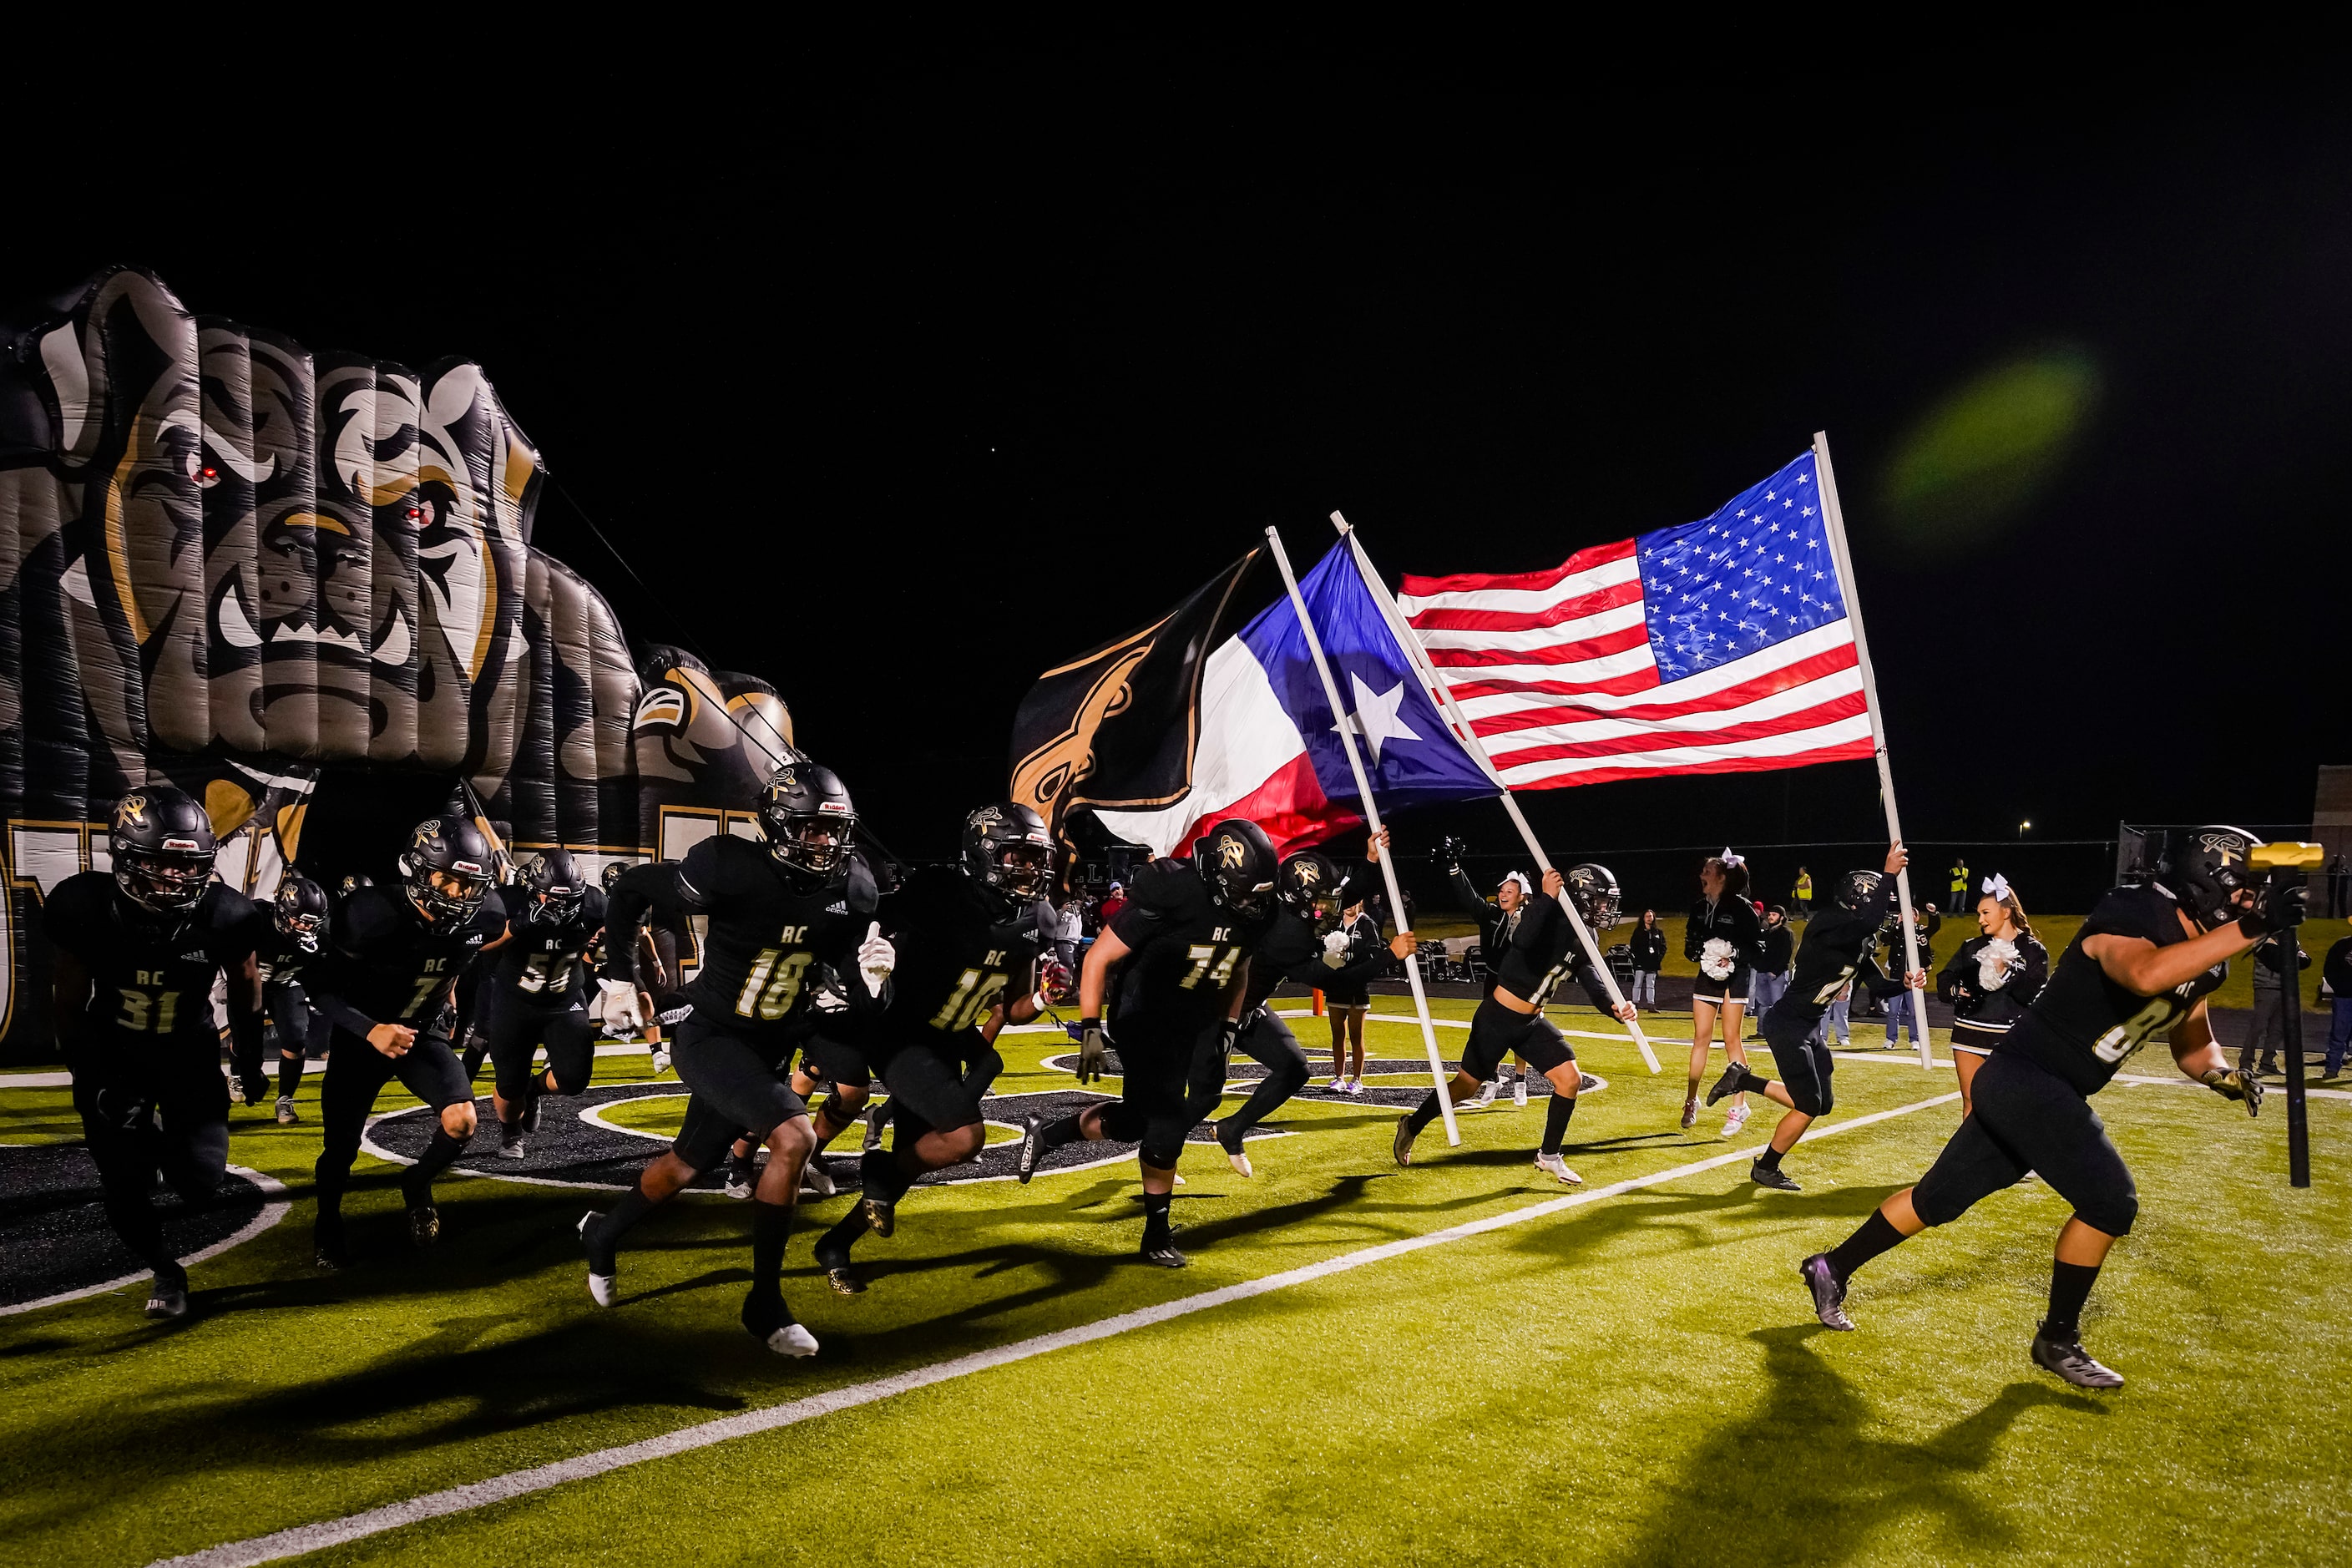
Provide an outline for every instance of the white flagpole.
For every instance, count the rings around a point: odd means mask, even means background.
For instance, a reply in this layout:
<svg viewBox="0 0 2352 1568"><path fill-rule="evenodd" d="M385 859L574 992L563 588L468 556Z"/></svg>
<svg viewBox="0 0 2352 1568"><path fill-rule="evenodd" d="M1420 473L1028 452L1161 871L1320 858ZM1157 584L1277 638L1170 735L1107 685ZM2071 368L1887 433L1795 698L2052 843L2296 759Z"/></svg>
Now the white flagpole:
<svg viewBox="0 0 2352 1568"><path fill-rule="evenodd" d="M1824 525L1851 626L1866 705L1890 841L1903 843L1880 706L1825 432L1816 432L1813 442ZM1906 974L1920 968L1907 869L1896 875ZM1908 992L1908 1005L1917 1034L1921 1067L1931 1069L1935 1063L1924 1010L1924 992Z"/></svg>
<svg viewBox="0 0 2352 1568"><path fill-rule="evenodd" d="M1542 872L1554 869L1517 804L1510 787L1502 778L1450 690L1371 564L1349 522L1335 510L1330 518L1347 542L1359 572L1425 684L1439 700L1465 745L1501 791L1501 801ZM1588 926L1564 890L1559 900L1583 951L1614 1006L1625 1001ZM1638 1021L1625 1025L1648 1070L1655 1076L1662 1068Z"/></svg>
<svg viewBox="0 0 2352 1568"><path fill-rule="evenodd" d="M1377 835L1381 829L1381 816L1355 742L1354 728L1276 528L1269 526L1265 531L1331 708L1370 831ZM1449 1145L1459 1146L1460 1139L1447 1086L1447 1078L1416 959L1409 958L1405 964ZM1378 858L1400 933L1410 931L1391 854L1383 853Z"/></svg>

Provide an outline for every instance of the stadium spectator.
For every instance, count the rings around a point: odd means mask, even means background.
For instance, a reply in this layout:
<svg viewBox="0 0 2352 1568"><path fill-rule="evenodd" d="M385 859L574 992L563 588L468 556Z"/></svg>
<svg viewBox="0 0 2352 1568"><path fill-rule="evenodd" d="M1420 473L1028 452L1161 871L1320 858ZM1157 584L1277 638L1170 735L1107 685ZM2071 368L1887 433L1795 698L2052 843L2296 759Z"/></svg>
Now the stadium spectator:
<svg viewBox="0 0 2352 1568"><path fill-rule="evenodd" d="M1956 910L1967 908L1972 888L1969 870L1964 856L1957 855L1949 873L1948 887L1948 901L1952 903Z"/></svg>
<svg viewBox="0 0 2352 1568"><path fill-rule="evenodd" d="M2273 942L2266 941L2254 949L2252 1027L2247 1042L2238 1053L2239 1072L2272 1073L2279 1070L2277 1053L2284 1044L2284 1008L2288 994L2282 984L2282 965ZM2310 966L2310 956L2297 944L2297 971Z"/></svg>
<svg viewBox="0 0 2352 1568"><path fill-rule="evenodd" d="M1056 947L1063 963L1076 972L1078 961L1077 955L1080 940L1085 935L1084 903L1081 898L1074 894L1066 900L1059 913L1056 929Z"/></svg>
<svg viewBox="0 0 2352 1568"><path fill-rule="evenodd" d="M2346 855L2339 853L2330 862L2327 868L2329 900L2329 919L2344 918L2347 881L2347 863Z"/></svg>
<svg viewBox="0 0 2352 1568"><path fill-rule="evenodd" d="M2332 1015L2325 1063L2325 1076L2332 1079L2340 1073L2352 1037L2352 935L2336 942L2328 951L2323 965L2323 976L2332 996Z"/></svg>
<svg viewBox="0 0 2352 1568"><path fill-rule="evenodd" d="M1924 1040L1926 1031L1924 1009L1919 993L1906 990L1885 1000L1885 1044L1891 1049L1899 1047L1903 1028L1907 1023L1911 1043L1915 1048ZM1913 913L1913 925L1918 931L1918 946L1923 967L1929 958L1929 939L1938 920L1932 903ZM1898 920L1887 940L1888 973L1904 973L1902 959L1905 950Z"/></svg>
<svg viewBox="0 0 2352 1568"><path fill-rule="evenodd" d="M1751 984L1750 1016L1760 1019L1787 990L1795 948L1794 936L1789 925L1787 909L1775 905L1767 910L1764 920L1761 957L1754 970Z"/></svg>
<svg viewBox="0 0 2352 1568"><path fill-rule="evenodd" d="M1108 927L1127 902L1122 882L1115 880L1108 884L1108 891L1100 908L1098 918L1101 926Z"/></svg>
<svg viewBox="0 0 2352 1568"><path fill-rule="evenodd" d="M1813 898L1813 884L1808 868L1800 866L1793 889L1793 901L1795 908L1795 918L1800 921L1810 920Z"/></svg>
<svg viewBox="0 0 2352 1568"><path fill-rule="evenodd" d="M1666 941L1654 909L1645 909L1629 943L1634 973L1634 1002L1656 1011L1658 980L1666 954Z"/></svg>

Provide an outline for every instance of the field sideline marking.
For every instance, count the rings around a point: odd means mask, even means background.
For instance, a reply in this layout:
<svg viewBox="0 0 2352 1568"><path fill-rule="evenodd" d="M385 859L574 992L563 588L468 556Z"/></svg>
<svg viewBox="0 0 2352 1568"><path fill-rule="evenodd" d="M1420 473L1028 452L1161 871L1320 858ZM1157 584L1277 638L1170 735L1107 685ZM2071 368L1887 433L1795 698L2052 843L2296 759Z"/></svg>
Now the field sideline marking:
<svg viewBox="0 0 2352 1568"><path fill-rule="evenodd" d="M257 1171L232 1163L225 1168L252 1183L262 1193L265 1202L257 1214L236 1233L177 1259L184 1267L225 1254L272 1227L290 1211L291 1200L285 1186L275 1178ZM22 1313L120 1289L149 1277L149 1271L142 1270L113 1279L38 1299L0 1307L0 1317Z"/></svg>
<svg viewBox="0 0 2352 1568"><path fill-rule="evenodd" d="M386 1505L332 1521L306 1524L155 1562L150 1568L245 1568L348 1543L404 1526L473 1510L647 1462L774 1430L1057 1351L1080 1345L1469 1237L1475 1237L1758 1156L1761 1144L1430 1233L1340 1255L1330 1259L873 1380ZM1808 1131L1810 1142L1956 1101L1956 1091Z"/></svg>

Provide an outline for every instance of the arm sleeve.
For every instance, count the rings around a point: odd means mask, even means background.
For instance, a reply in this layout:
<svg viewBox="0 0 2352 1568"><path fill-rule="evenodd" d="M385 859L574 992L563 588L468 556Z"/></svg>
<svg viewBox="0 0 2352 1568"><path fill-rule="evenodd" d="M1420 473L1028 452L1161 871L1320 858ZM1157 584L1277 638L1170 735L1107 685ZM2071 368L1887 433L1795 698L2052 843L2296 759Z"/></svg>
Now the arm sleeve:
<svg viewBox="0 0 2352 1568"><path fill-rule="evenodd" d="M1972 966L1975 961L1969 943L1963 943L1936 976L1937 994L1942 1000L1950 1001L1955 988L1964 983L1964 966Z"/></svg>
<svg viewBox="0 0 2352 1568"><path fill-rule="evenodd" d="M344 1030L364 1037L376 1026L377 1022L343 999L348 981L359 961L356 953L339 945L329 949L312 972L306 988L312 1010Z"/></svg>
<svg viewBox="0 0 2352 1568"><path fill-rule="evenodd" d="M1600 975L1587 960L1579 953L1572 956L1572 974L1595 1007L1604 1014L1610 1013L1614 1005Z"/></svg>
<svg viewBox="0 0 2352 1568"><path fill-rule="evenodd" d="M1495 913L1495 908L1477 889L1462 869L1456 866L1449 874L1448 884L1459 910L1478 918L1483 928Z"/></svg>
<svg viewBox="0 0 2352 1568"><path fill-rule="evenodd" d="M1863 984L1872 995L1884 999L1902 994L1906 989L1898 979L1890 979L1880 968L1871 954L1865 951L1860 957L1854 974L1855 980Z"/></svg>
<svg viewBox="0 0 2352 1568"><path fill-rule="evenodd" d="M637 931L650 909L681 916L705 908L703 891L685 875L690 862L661 861L633 867L615 880L605 907L605 969L602 978L637 984Z"/></svg>
<svg viewBox="0 0 2352 1568"><path fill-rule="evenodd" d="M2049 956L2045 946L2037 940L2030 938L2020 947L2020 956L2025 961L2022 970L2012 977L2007 988L2020 1004L2031 1005L2047 981L2049 971Z"/></svg>

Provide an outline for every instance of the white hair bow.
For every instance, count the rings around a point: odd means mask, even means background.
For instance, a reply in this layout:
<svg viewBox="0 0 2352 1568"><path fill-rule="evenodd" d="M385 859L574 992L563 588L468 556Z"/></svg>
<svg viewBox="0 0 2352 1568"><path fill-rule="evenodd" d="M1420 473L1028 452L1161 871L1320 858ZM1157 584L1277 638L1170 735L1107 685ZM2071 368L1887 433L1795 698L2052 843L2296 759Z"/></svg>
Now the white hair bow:
<svg viewBox="0 0 2352 1568"><path fill-rule="evenodd" d="M1997 872L1983 879L1981 889L1982 893L2003 902L2010 901L2013 896L2011 886L2002 875Z"/></svg>
<svg viewBox="0 0 2352 1568"><path fill-rule="evenodd" d="M1727 846L1718 858L1723 866L1727 868L1744 865L1745 858L1736 853Z"/></svg>
<svg viewBox="0 0 2352 1568"><path fill-rule="evenodd" d="M1522 891L1523 895L1532 896L1534 889L1533 883L1525 873L1515 869L1505 876L1504 881L1507 883L1516 883Z"/></svg>

